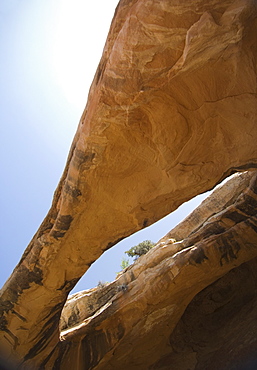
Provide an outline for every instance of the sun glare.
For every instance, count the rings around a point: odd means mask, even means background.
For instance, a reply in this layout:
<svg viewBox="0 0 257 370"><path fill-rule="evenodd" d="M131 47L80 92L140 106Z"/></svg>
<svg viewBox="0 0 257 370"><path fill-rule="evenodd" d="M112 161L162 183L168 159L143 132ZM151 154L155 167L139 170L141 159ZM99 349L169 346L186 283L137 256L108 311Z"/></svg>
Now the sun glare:
<svg viewBox="0 0 257 370"><path fill-rule="evenodd" d="M90 6L86 0L64 0L60 2L60 8L58 12L55 35L53 39L52 64L57 81L65 96L69 103L81 110L85 107L88 91L101 56L110 25L118 0L99 0L96 2L90 2Z"/></svg>

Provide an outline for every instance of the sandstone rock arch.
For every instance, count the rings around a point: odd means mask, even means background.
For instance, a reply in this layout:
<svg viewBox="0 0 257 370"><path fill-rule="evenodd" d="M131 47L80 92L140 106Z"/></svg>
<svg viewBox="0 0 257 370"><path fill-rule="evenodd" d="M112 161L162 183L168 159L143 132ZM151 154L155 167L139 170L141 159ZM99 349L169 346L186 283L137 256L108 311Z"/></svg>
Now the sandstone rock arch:
<svg viewBox="0 0 257 370"><path fill-rule="evenodd" d="M51 209L26 250L19 263L1 291L1 345L7 356L16 356L22 368L30 365L44 367L60 343L58 326L60 314L69 292L93 261L120 239L154 222L172 211L185 201L200 193L210 189L230 174L237 171L252 170L257 168L256 91L256 4L253 0L200 1L195 2L170 0L121 0L116 10L101 61L92 84L87 105L80 121L69 155L66 168L55 193ZM252 240L256 241L255 226L248 226ZM255 193L255 186L251 185L250 191ZM251 249L249 260L255 256ZM55 367L61 366L56 358Z"/></svg>

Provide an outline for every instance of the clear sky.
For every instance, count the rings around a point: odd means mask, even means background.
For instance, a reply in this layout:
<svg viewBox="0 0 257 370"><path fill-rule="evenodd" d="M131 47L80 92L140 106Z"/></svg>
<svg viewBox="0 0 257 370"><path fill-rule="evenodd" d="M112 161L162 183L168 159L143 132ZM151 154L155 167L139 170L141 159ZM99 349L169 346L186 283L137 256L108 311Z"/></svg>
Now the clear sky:
<svg viewBox="0 0 257 370"><path fill-rule="evenodd" d="M118 0L1 0L0 5L0 132L1 137L0 156L1 165L0 200L1 209L0 287L4 283L19 260L24 250L41 223L50 207L53 194L61 176L72 140L85 105L89 88L99 61ZM124 251L144 240L149 239L156 242L181 220L205 197L199 196L163 220L123 241L107 252L92 266L73 291L74 292L96 286L99 281L112 281L120 269L120 264Z"/></svg>

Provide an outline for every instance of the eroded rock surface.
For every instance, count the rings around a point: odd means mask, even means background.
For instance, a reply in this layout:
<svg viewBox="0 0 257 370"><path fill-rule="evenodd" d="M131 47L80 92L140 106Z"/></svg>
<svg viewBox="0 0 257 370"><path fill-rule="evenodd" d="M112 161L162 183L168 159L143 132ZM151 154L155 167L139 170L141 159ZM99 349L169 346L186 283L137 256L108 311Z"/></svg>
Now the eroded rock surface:
<svg viewBox="0 0 257 370"><path fill-rule="evenodd" d="M82 117L70 151L66 168L54 196L52 207L11 276L2 289L0 298L1 320L0 344L8 357L16 356L23 367L44 365L59 346L59 322L60 314L69 292L92 263L107 249L123 238L163 217L194 196L211 188L234 171L257 168L256 93L256 2L252 0L213 0L209 1L169 0L121 0L117 8L104 51L91 88L87 105ZM134 304L143 305L147 302L143 292L137 292L142 300L131 303L131 311ZM251 236L255 238L251 225L244 224ZM116 334L117 339L123 334L120 328ZM228 265L226 261L229 255L224 255L224 266ZM179 296L187 295L187 291L180 291ZM221 243L217 234L215 243ZM200 267L198 280L203 272ZM214 282L212 273L209 283ZM189 297L184 297L187 306ZM252 247L247 258L251 258ZM89 334L95 338L95 331ZM98 357L93 356L96 364ZM135 351L133 359L139 352Z"/></svg>
<svg viewBox="0 0 257 370"><path fill-rule="evenodd" d="M115 281L105 287L72 296L67 302L63 310L62 341L48 366L52 367L57 357L61 363L61 368L65 369L76 363L76 359L84 358L83 368L106 369L229 369L243 369L249 361L254 361L257 343L255 334L257 309L256 302L257 277L256 273L257 253L256 215L257 205L257 173L245 173L234 177L211 194L190 216L191 220L195 219L198 224L190 227L182 240L175 242L170 236L174 237L173 230L150 251L131 266ZM185 220L174 229L174 233L185 232ZM200 226L198 214L202 214Z"/></svg>

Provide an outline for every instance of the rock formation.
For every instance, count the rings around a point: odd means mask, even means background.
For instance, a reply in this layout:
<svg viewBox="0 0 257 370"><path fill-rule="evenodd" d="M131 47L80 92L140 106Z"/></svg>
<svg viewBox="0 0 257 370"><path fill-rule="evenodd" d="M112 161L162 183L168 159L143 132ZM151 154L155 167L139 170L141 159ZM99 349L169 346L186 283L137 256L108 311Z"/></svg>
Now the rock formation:
<svg viewBox="0 0 257 370"><path fill-rule="evenodd" d="M241 314L254 303L254 258L256 254L256 187L254 174L242 197L237 197L230 209L227 203L217 217L196 229L191 236L186 230L183 243L175 246L181 248L172 258L174 245L159 248L152 266L148 256L132 269L138 273L135 284L129 270L123 275L131 279L128 291L121 290L116 293L117 299L93 319L59 338L59 318L69 292L92 263L107 249L123 238L163 217L194 196L210 189L233 172L257 168L256 91L256 2L252 0L160 0L121 0L117 8L98 69L92 84L87 104L72 145L65 170L55 193L51 209L10 277L2 289L0 299L0 344L6 357L16 358L21 367L64 369L69 366L80 368L125 368L124 359L130 355L130 369L159 368L206 369L204 362L211 368L209 348L214 357L219 349L233 354L235 360L246 350L242 342L235 340L222 347L215 343L200 353L201 346L211 338L201 338L201 325L206 322L213 331L207 316L213 314L217 319L216 308L228 318L231 307L221 289L228 289ZM240 306L235 281L242 288L241 276L247 277L252 286L245 300L246 306ZM249 350L256 347L254 340L245 331ZM196 334L187 335L191 327L186 321L194 320ZM206 313L196 309L201 301L206 305ZM252 310L244 330L251 325ZM217 344L222 336L221 327L217 334ZM238 353L233 352L233 343L238 346ZM239 333L241 329L238 321L235 326ZM211 298L213 290L218 298ZM231 334L224 322L224 330ZM144 285L146 275L150 282ZM237 277L233 280L233 267ZM168 251L168 261L163 255ZM109 332L111 326L117 329ZM172 293L173 301L168 296Z"/></svg>
<svg viewBox="0 0 257 370"><path fill-rule="evenodd" d="M190 215L191 224L187 219L176 227L149 252L134 263L115 281L103 287L76 294L69 299L64 307L61 322L61 343L47 366L52 368L57 358L61 364L60 368L65 369L76 363L78 358L83 358L83 368L107 369L230 369L241 361L246 364L245 354L246 350L254 359L257 342L255 333L257 309L256 304L256 265L257 261L256 234L253 230L256 226L257 184L257 174L244 173L231 179L224 187L219 188ZM174 237L179 235L184 239L176 241Z"/></svg>

